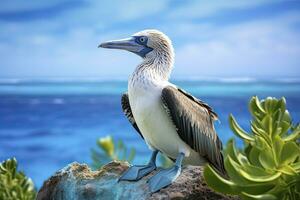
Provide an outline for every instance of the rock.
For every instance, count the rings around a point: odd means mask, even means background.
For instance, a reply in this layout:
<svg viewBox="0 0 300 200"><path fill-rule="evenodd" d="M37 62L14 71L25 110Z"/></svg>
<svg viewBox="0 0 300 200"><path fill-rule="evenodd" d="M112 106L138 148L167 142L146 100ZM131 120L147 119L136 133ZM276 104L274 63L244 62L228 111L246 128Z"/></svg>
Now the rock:
<svg viewBox="0 0 300 200"><path fill-rule="evenodd" d="M132 200L171 200L185 199L222 200L239 199L236 197L225 196L215 192L206 186L202 176L203 169L200 167L190 166L184 167L181 174L174 183L158 192L151 195L146 180L156 172L153 172L149 175L138 181L134 182L125 181L117 182L118 178L129 166L127 162L118 162L114 161L106 165L99 170L95 171L91 171L89 167L85 164L73 163L64 168L45 181L37 196L37 200L90 200L94 199L109 200L121 199Z"/></svg>

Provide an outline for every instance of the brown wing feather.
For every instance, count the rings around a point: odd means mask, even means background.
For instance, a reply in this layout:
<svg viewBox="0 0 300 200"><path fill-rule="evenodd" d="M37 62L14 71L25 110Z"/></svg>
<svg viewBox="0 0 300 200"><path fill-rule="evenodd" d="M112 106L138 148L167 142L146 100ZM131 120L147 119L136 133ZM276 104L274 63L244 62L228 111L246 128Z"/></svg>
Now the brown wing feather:
<svg viewBox="0 0 300 200"><path fill-rule="evenodd" d="M140 136L144 139L137 125L133 115L132 112L129 101L128 94L126 93L125 92L122 96L121 101L122 109L125 115L129 121L135 129L140 135Z"/></svg>
<svg viewBox="0 0 300 200"><path fill-rule="evenodd" d="M218 137L214 128L213 121L217 119L217 114L213 111L211 107L202 101L196 98L182 90L174 87L169 86L164 88L162 92L162 101L167 112L170 116L174 124L181 139L193 149L208 160L208 162L222 174L226 174L224 167L222 152L222 144Z"/></svg>

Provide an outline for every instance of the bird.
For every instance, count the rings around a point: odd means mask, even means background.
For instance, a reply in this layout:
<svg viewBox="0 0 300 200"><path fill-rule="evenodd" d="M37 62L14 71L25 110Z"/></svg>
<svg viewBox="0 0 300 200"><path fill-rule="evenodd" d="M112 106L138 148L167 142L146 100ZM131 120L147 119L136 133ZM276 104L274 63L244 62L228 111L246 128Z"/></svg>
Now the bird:
<svg viewBox="0 0 300 200"><path fill-rule="evenodd" d="M218 116L208 104L192 95L169 81L173 67L175 57L173 45L169 37L160 31L153 29L148 29L136 33L127 38L119 40L113 40L101 43L98 47L113 49L127 50L141 57L142 61L136 68L128 80L128 91L123 94L121 98L122 109L125 115L138 134L142 137L152 152L151 158L147 164L143 165L134 165L130 167L120 176L119 181L137 181L157 169L156 159L158 151L175 162L170 168L162 169L147 180L151 193L154 193L172 184L180 174L183 166L186 165L203 166L209 164L214 168L222 175L226 176L222 152L222 143L218 136L214 127L214 121L218 120Z"/></svg>

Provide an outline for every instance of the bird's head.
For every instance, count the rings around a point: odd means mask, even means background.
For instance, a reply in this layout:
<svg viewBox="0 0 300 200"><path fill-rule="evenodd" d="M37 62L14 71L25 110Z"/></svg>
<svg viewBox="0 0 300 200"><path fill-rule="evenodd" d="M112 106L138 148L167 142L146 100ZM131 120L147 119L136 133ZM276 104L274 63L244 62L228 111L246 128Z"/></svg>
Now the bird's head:
<svg viewBox="0 0 300 200"><path fill-rule="evenodd" d="M167 62L171 65L173 63L174 53L172 44L170 39L163 33L159 31L155 30L145 30L140 32L136 33L130 37L125 39L108 41L100 44L99 47L106 48L117 49L121 49L129 51L134 53L140 56L144 59L160 59L161 62Z"/></svg>

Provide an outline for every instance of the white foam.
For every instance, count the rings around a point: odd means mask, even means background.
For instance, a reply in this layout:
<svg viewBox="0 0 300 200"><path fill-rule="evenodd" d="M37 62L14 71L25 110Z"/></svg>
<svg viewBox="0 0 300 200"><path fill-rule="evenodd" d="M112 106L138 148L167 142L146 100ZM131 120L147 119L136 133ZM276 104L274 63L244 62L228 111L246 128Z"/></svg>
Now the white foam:
<svg viewBox="0 0 300 200"><path fill-rule="evenodd" d="M65 103L64 99L58 98L54 98L56 99L53 99L52 103L53 101L53 104L64 104Z"/></svg>

